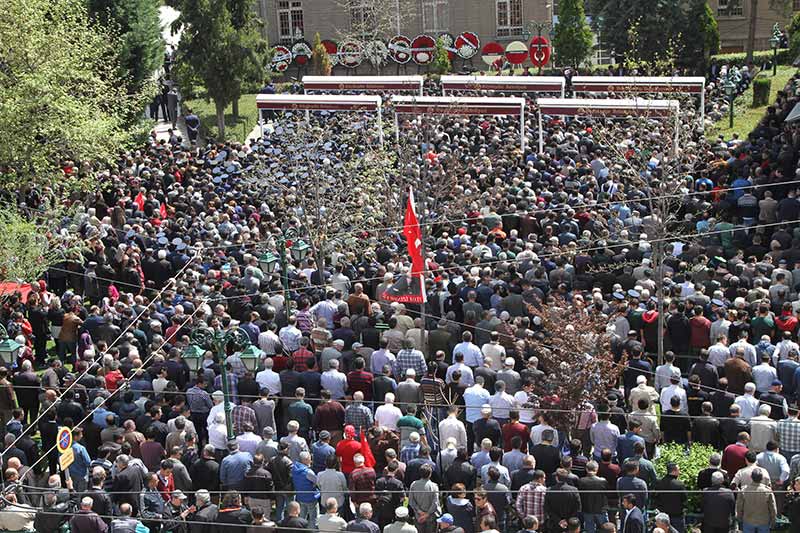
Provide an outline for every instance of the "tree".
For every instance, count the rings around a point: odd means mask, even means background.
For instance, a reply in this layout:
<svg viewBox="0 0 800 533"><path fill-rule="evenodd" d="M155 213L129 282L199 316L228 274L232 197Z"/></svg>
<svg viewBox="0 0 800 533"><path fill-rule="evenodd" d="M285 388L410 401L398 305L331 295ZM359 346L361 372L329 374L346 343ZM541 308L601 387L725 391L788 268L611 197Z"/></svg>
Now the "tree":
<svg viewBox="0 0 800 533"><path fill-rule="evenodd" d="M622 62L633 54L637 62L658 60L663 57L664 51L671 47L672 42L679 36L683 27L684 19L681 0L654 0L647 2L633 2L626 0L589 0L588 4L589 12L593 15L592 22L595 29L602 35L604 42L608 42L618 61Z"/></svg>
<svg viewBox="0 0 800 533"><path fill-rule="evenodd" d="M718 52L720 39L718 25L716 20L707 0L691 0L686 15L686 29L685 34L693 37L683 41L682 61L700 71L704 71L708 64L710 57Z"/></svg>
<svg viewBox="0 0 800 533"><path fill-rule="evenodd" d="M452 66L449 54L445 47L443 38L440 37L436 43L436 48L434 58L431 65L431 71L439 75L446 74L452 70Z"/></svg>
<svg viewBox="0 0 800 533"><path fill-rule="evenodd" d="M332 70L332 66L329 54L321 42L320 34L317 32L314 40L312 58L312 74L319 76L329 76Z"/></svg>
<svg viewBox="0 0 800 533"><path fill-rule="evenodd" d="M0 138L0 188L18 188L21 184L54 186L61 190L68 187L92 187L94 182L73 175L67 180L58 167L65 160L109 160L122 148L132 143L138 132L128 126L128 118L144 107L145 100L140 93L128 94L129 78L121 75L116 52L119 42L114 32L89 19L84 0L25 0L5 3L0 13Z"/></svg>
<svg viewBox="0 0 800 533"><path fill-rule="evenodd" d="M0 281L26 282L34 280L51 265L62 259L66 254L68 246L63 246L62 238L51 226L56 217L49 217L32 213L25 216L14 208L3 204L0 208Z"/></svg>
<svg viewBox="0 0 800 533"><path fill-rule="evenodd" d="M564 66L572 66L577 67L587 59L591 53L593 40L592 32L586 21L583 0L562 0L559 6L559 20L555 27L555 34L553 43L560 64Z"/></svg>
<svg viewBox="0 0 800 533"><path fill-rule="evenodd" d="M790 49L790 58L796 58L800 53L800 13L796 13L792 18L789 26L787 29L789 35Z"/></svg>
<svg viewBox="0 0 800 533"><path fill-rule="evenodd" d="M172 29L183 27L184 32L178 48L177 61L184 67L178 69L178 75L201 80L205 88L208 99L214 102L220 141L225 139L225 128L224 113L227 106L238 101L244 81L263 77L268 44L261 36L259 28L260 22L254 17L254 0L228 0L224 2L213 2L209 0L170 0L170 5L181 12Z"/></svg>
<svg viewBox="0 0 800 533"><path fill-rule="evenodd" d="M528 307L538 332L534 338L524 341L538 354L540 366L546 374L535 382L534 391L539 403L536 407L551 409L550 416L554 427L567 431L575 426L579 411L586 409L589 403L596 405L605 400L607 391L616 386L623 369L623 365L615 363L611 347L612 336L606 332L608 318L594 309L576 301L571 304L558 299L546 304Z"/></svg>
<svg viewBox="0 0 800 533"><path fill-rule="evenodd" d="M142 90L147 82L151 80L154 73L162 66L164 54L164 44L161 34L158 6L160 0L88 0L89 14L102 25L113 27L119 32L120 45L117 50L119 66L129 77L127 90L129 94L135 94Z"/></svg>

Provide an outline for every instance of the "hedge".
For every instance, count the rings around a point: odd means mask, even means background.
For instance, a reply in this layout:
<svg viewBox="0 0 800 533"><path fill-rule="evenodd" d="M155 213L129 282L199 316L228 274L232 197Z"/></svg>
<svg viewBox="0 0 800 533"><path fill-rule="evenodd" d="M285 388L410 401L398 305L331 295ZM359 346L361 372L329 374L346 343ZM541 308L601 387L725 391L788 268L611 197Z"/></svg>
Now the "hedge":
<svg viewBox="0 0 800 533"><path fill-rule="evenodd" d="M741 66L746 63L746 52L740 52L738 53L720 54L711 56L710 60L721 66L726 65ZM753 63L760 64L766 61L771 63L774 52L771 50L755 51L753 55ZM791 56L790 49L787 48L783 49L779 49L777 56L778 64L782 65L787 64L791 64L795 58Z"/></svg>
<svg viewBox="0 0 800 533"><path fill-rule="evenodd" d="M768 105L771 92L771 78L759 74L753 81L753 98L752 107L756 108Z"/></svg>

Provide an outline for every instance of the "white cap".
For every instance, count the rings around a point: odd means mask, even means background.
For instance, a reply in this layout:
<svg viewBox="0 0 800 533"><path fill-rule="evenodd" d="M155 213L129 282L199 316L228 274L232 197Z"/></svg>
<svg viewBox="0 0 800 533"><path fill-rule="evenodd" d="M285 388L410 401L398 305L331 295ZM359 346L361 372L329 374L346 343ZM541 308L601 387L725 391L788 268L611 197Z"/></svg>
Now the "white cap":
<svg viewBox="0 0 800 533"><path fill-rule="evenodd" d="M395 512L396 517L402 519L407 518L409 514L409 511L407 507L401 506L396 509Z"/></svg>
<svg viewBox="0 0 800 533"><path fill-rule="evenodd" d="M510 357L507 357L504 362L506 366L514 367L515 362L514 358Z"/></svg>

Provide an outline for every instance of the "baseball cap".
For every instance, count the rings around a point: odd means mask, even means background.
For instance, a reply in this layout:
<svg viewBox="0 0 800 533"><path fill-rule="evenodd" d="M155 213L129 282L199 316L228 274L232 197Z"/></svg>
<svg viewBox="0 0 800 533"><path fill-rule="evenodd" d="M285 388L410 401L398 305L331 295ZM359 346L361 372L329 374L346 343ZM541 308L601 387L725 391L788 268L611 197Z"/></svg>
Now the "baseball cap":
<svg viewBox="0 0 800 533"><path fill-rule="evenodd" d="M178 499L185 500L188 498L182 491L178 489L179 490L174 490L171 495L172 498L176 498Z"/></svg>
<svg viewBox="0 0 800 533"><path fill-rule="evenodd" d="M323 440L326 439L330 438L331 436L330 432L326 430L324 430L319 433L319 438Z"/></svg>
<svg viewBox="0 0 800 533"><path fill-rule="evenodd" d="M781 381L776 379L771 382L771 386L782 386L782 382Z"/></svg>
<svg viewBox="0 0 800 533"><path fill-rule="evenodd" d="M445 523L449 525L453 525L454 524L454 520L452 515L448 513L446 513L437 519L437 523Z"/></svg>

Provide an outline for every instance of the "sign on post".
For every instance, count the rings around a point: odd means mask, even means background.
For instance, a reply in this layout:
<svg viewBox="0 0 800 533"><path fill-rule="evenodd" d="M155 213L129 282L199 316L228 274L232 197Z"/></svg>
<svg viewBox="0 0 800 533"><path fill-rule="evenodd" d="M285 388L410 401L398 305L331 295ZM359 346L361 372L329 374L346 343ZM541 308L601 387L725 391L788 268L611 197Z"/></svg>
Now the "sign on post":
<svg viewBox="0 0 800 533"><path fill-rule="evenodd" d="M59 462L62 471L65 471L74 461L74 453L72 448L73 440L71 429L67 427L61 427L58 432L56 441L59 454Z"/></svg>
<svg viewBox="0 0 800 533"><path fill-rule="evenodd" d="M67 427L62 427L59 431L57 437L57 443L58 451L63 454L67 452L67 450L71 450L73 442L72 431Z"/></svg>

